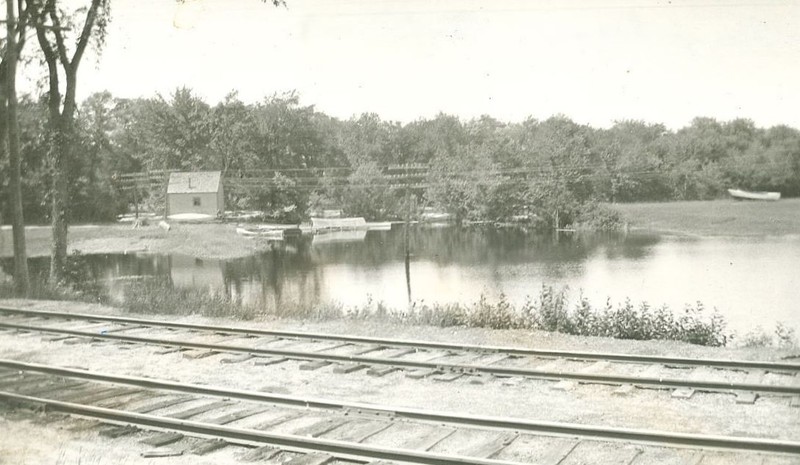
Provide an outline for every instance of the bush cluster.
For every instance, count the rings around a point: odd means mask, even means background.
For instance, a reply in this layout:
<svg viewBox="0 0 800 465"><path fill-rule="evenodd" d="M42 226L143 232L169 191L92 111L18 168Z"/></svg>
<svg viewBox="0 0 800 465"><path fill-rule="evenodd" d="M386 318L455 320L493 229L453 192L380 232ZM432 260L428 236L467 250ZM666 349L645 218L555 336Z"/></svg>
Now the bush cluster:
<svg viewBox="0 0 800 465"><path fill-rule="evenodd" d="M603 308L594 308L586 298L581 297L576 305L571 309L564 290L556 290L550 286L543 286L535 300L530 300L517 309L502 296L497 303L491 304L483 297L474 305L423 305L399 314L400 319L415 323L442 326L461 326L500 329L531 329L563 333L573 335L610 337L620 339L649 340L674 340L708 346L724 346L731 336L725 331L726 324L724 317L715 311L708 313L700 301L694 306L688 306L677 316L666 305L653 310L645 301L636 307L628 300L615 307L608 300Z"/></svg>
<svg viewBox="0 0 800 465"><path fill-rule="evenodd" d="M674 340L708 346L724 346L731 336L725 332L725 318L715 311L709 314L701 303L687 307L677 315L665 306L653 310L646 302L635 306L628 300L615 307L608 300L603 308L594 308L586 298L581 297L575 306L570 307L565 290L557 290L550 286L542 286L536 299L529 300L520 307L513 306L504 296L492 304L484 295L474 304L428 304L417 302L405 309L392 309L369 298L363 306L345 307L336 303L315 306L258 304L244 305L222 294L193 289L176 289L163 282L131 282L124 293L123 305L130 311L139 313L196 314L251 319L257 316L266 316L324 320L343 318L355 320L373 320L447 327L457 326L496 329L530 329L585 336L596 336L640 340Z"/></svg>

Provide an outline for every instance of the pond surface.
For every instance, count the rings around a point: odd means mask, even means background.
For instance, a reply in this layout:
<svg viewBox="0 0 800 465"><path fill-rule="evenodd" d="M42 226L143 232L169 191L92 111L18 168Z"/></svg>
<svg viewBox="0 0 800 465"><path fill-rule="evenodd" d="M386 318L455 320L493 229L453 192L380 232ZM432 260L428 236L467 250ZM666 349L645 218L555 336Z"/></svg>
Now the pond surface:
<svg viewBox="0 0 800 465"><path fill-rule="evenodd" d="M602 307L609 298L615 305L628 298L635 303L646 301L653 306L667 305L675 311L699 301L708 309L717 308L727 319L730 328L743 333L759 325L770 331L778 321L800 329L800 237L750 238L692 238L635 233L623 235L587 235L535 236L512 230L446 228L413 228L409 238L411 254L410 271L412 298L427 303L473 303L483 295L494 301L503 293L512 303L522 304L528 296L536 297L542 285L567 286L573 303L581 293L596 307ZM403 229L397 226L391 231L343 232L272 243L270 250L245 258L230 260L209 260L177 255L93 255L84 260L87 274L113 287L125 277L154 276L169 280L174 286L199 288L224 293L248 303L282 304L292 302L307 304L336 301L347 306L382 301L390 307L403 308L407 303ZM30 260L33 269L47 269L48 258ZM6 259L2 266L8 273L13 265Z"/></svg>

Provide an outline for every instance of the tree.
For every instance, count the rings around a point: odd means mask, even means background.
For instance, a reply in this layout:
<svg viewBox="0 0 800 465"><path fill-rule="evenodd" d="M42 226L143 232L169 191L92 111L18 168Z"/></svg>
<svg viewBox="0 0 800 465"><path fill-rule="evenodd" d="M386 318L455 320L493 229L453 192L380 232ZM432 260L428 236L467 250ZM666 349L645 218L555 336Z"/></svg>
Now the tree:
<svg viewBox="0 0 800 465"><path fill-rule="evenodd" d="M530 135L525 142L523 152L527 155L525 165L528 172L528 200L529 210L535 214L542 226L555 225L559 227L570 224L576 220L582 206L597 198L594 188L595 171L601 163L598 155L591 142L592 131L587 127L577 124L563 116L556 116L535 125L529 124Z"/></svg>
<svg viewBox="0 0 800 465"><path fill-rule="evenodd" d="M76 99L78 68L91 39L95 39L97 45L102 47L109 17L108 0L90 0L87 8L76 9L71 14L63 9L57 0L25 0L34 22L37 37L48 71L48 89L47 98L51 139L50 167L52 171L51 202L51 216L53 239L50 274L53 281L58 282L63 278L67 259L67 249L69 190L68 168L74 156L76 140L75 117L77 106ZM72 53L67 46L67 32L81 22L82 26L78 32ZM84 21L77 21L81 15ZM64 91L62 95L62 76Z"/></svg>
<svg viewBox="0 0 800 465"><path fill-rule="evenodd" d="M81 157L76 157L70 167L70 196L73 207L70 211L69 221L113 221L117 215L125 210L127 201L113 186L113 174L121 171L129 161L118 154L111 137L117 129L117 120L115 116L118 102L107 91L90 95L82 104L78 113L76 123Z"/></svg>
<svg viewBox="0 0 800 465"><path fill-rule="evenodd" d="M139 134L143 139L143 149L139 156L143 165L149 169L182 170L196 170L209 169L215 165L210 150L210 144L212 140L210 118L211 110L208 104L192 93L190 89L183 87L175 90L168 101L161 97L147 100L135 116L136 120L134 124L138 126Z"/></svg>
<svg viewBox="0 0 800 465"><path fill-rule="evenodd" d="M256 154L261 165L269 169L302 168L321 167L320 161L323 157L324 148L317 126L313 123L315 111L313 106L300 106L298 96L294 91L280 95L273 95L252 109L257 132L255 144Z"/></svg>
<svg viewBox="0 0 800 465"><path fill-rule="evenodd" d="M241 173L253 166L256 157L254 148L255 124L251 109L238 99L236 92L227 95L224 101L215 106L211 112L210 119L211 133L210 148L212 153L214 169L220 170L224 179L231 172Z"/></svg>
<svg viewBox="0 0 800 465"><path fill-rule="evenodd" d="M26 296L30 287L25 239L25 226L22 202L21 179L21 167L19 125L17 109L16 78L18 58L25 42L26 27L28 12L21 1L6 0L6 32L5 49L0 67L0 134L0 146L8 148L9 162L9 187L11 192L10 201L12 205L12 226L14 257L14 281L17 292Z"/></svg>
<svg viewBox="0 0 800 465"><path fill-rule="evenodd" d="M465 220L472 219L486 218L489 194L499 182L499 177L495 166L492 162L491 157L484 147L469 145L457 148L451 152L441 149L437 151L431 163L427 179L428 185L425 192L426 199L452 215L458 225Z"/></svg>
<svg viewBox="0 0 800 465"><path fill-rule="evenodd" d="M659 143L667 134L666 128L659 124L648 124L637 121L622 121L617 123L610 129L597 131L595 135L596 149L602 162L602 167L597 170L597 194L613 202L660 200L668 197L669 191L664 175L662 156Z"/></svg>

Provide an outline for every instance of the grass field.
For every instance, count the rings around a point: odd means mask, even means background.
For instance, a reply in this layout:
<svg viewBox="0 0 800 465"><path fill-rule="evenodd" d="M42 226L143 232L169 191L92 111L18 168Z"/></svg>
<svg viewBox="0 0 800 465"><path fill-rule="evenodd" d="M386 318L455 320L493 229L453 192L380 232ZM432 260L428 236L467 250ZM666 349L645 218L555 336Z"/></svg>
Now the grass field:
<svg viewBox="0 0 800 465"><path fill-rule="evenodd" d="M612 206L620 211L633 229L643 229L661 232L706 236L752 236L800 234L800 198L782 200L775 202L745 202L730 200L698 201L654 203L616 204Z"/></svg>

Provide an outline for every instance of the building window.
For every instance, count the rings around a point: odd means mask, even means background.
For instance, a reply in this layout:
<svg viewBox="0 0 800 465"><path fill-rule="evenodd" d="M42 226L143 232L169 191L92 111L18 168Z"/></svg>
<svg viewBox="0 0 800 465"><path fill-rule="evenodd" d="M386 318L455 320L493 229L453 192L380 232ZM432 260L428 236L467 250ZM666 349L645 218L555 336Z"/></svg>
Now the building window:
<svg viewBox="0 0 800 465"><path fill-rule="evenodd" d="M193 197L193 206L197 207L201 206L201 198L199 197Z"/></svg>

